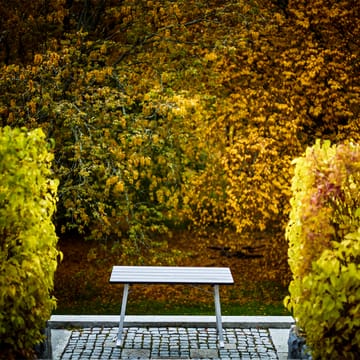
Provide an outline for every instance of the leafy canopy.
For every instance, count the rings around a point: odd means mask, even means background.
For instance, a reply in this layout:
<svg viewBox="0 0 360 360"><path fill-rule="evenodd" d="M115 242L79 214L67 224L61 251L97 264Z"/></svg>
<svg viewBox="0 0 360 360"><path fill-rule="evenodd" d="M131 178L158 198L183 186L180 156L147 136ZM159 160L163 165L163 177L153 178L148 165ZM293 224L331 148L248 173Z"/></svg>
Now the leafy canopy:
<svg viewBox="0 0 360 360"><path fill-rule="evenodd" d="M352 0L280 1L261 0L247 1L106 1L53 1L50 7L45 7L36 1L25 13L23 22L17 17L22 30L27 25L27 42L23 31L16 37L3 39L5 46L1 54L3 65L0 77L0 112L3 125L34 127L41 126L47 135L56 139L54 172L60 177L58 227L64 230L75 229L91 238L125 237L136 247L152 236L177 223L190 224L200 230L223 229L221 241L232 247L242 245L226 236L229 229L251 238L254 232L268 232L275 242L268 250L271 256L286 258L286 243L282 234L289 214L290 183L293 172L291 162L319 137L335 141L359 140L359 9ZM7 31L13 15L3 4L7 20L2 25ZM44 28L49 29L45 40L40 34ZM37 11L44 15L35 17Z"/></svg>

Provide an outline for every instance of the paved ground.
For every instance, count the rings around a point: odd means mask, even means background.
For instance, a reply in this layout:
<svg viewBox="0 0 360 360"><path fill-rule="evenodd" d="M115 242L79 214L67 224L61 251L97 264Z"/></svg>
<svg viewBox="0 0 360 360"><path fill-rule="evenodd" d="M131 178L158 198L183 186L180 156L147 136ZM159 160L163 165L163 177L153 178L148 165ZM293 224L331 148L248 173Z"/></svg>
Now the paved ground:
<svg viewBox="0 0 360 360"><path fill-rule="evenodd" d="M85 321L84 325L93 325L70 330L60 329L52 330L53 355L55 360L84 360L137 359L269 359L286 359L287 348L286 344L289 331L288 322L285 322L283 328L279 328L282 323L276 322L272 323L278 328L262 327L260 325L271 325L271 322L264 322L265 317L260 321L254 317L253 322L245 323L249 325L243 328L244 322L237 316L238 321L234 322L234 326L224 328L225 348L218 348L216 328L210 323L196 319L201 326L192 324L192 317L188 317L189 322L185 324L184 319L164 322L159 319L159 325L154 326L153 321L134 321L128 323L128 327L124 328L124 344L121 348L116 346L117 325L111 321L95 322ZM76 321L69 325L79 325ZM185 326L178 325L183 322Z"/></svg>

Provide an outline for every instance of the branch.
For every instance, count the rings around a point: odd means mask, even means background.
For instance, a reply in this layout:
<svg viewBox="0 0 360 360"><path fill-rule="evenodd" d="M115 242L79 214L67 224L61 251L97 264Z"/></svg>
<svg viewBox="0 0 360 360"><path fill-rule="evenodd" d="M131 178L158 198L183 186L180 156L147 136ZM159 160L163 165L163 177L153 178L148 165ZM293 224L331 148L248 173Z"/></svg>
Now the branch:
<svg viewBox="0 0 360 360"><path fill-rule="evenodd" d="M173 24L159 28L156 32L149 34L145 36L141 39L139 38L131 48L123 53L114 63L113 66L115 66L120 63L123 59L129 55L134 52L134 50L138 47L144 46L145 44L149 43L149 40L157 36L161 36L159 34L164 31L167 30L175 28L179 28L183 26L187 27L201 22L206 20L205 18L201 18L199 19L195 19L187 22L183 24ZM167 41L174 41L172 42L191 44L196 44L194 43L188 42L184 42L173 40L167 39Z"/></svg>

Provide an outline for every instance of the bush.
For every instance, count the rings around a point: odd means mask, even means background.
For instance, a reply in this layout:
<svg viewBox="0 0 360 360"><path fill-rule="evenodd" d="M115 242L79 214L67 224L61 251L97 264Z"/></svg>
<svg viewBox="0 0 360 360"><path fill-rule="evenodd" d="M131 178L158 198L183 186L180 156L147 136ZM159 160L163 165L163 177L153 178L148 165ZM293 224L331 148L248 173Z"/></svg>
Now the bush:
<svg viewBox="0 0 360 360"><path fill-rule="evenodd" d="M56 269L58 253L56 249L57 237L51 220L56 204L57 181L52 179L52 173L50 167L53 156L48 150L48 145L42 130L34 130L30 132L24 129L12 129L6 127L0 129L0 310L0 359L32 358L34 346L43 340L42 331L55 305L55 300L51 295L54 273Z"/></svg>
<svg viewBox="0 0 360 360"><path fill-rule="evenodd" d="M289 244L289 264L294 278L289 286L290 296L285 301L289 310L293 312L297 324L304 332L314 359L355 359L360 353L360 208L360 146L352 144L333 146L328 141L321 144L318 140L314 147L308 148L304 157L296 159L295 175L292 182L293 196L291 200L292 208L286 234Z"/></svg>

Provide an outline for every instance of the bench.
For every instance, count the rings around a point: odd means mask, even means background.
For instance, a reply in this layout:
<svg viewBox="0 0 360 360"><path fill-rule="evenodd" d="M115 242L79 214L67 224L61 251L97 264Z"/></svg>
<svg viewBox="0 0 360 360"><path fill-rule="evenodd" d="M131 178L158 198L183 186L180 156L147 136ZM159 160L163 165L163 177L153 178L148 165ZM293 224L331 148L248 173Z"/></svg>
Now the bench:
<svg viewBox="0 0 360 360"><path fill-rule="evenodd" d="M223 267L182 267L160 266L113 266L110 279L110 283L115 284L124 284L123 294L120 317L116 346L122 346L123 340L123 328L127 301L129 288L132 284L181 284L204 285L212 285L214 292L214 298L217 330L219 339L220 347L224 347L219 288L220 285L232 285L234 282L230 269Z"/></svg>

